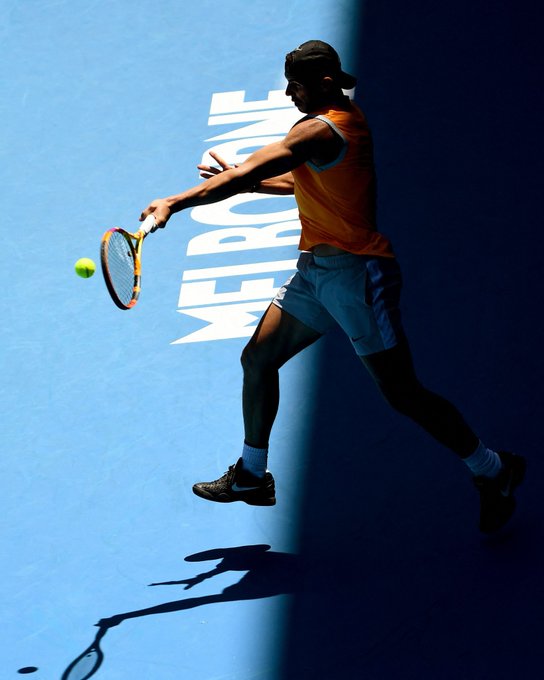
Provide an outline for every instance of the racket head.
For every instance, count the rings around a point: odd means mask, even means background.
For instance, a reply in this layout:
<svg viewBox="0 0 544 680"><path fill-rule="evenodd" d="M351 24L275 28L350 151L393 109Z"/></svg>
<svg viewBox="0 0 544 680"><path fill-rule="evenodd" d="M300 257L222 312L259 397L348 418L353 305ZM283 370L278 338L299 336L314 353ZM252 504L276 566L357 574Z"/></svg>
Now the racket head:
<svg viewBox="0 0 544 680"><path fill-rule="evenodd" d="M137 303L140 291L141 274L140 255L141 243L143 239L143 234L138 236L131 234L120 228L116 227L109 230L103 235L101 243L101 265L106 286L114 303L121 309L125 310L130 309Z"/></svg>
<svg viewBox="0 0 544 680"><path fill-rule="evenodd" d="M79 657L71 663L62 676L61 680L87 680L93 676L101 665L103 660L103 654L99 647L94 647L87 650Z"/></svg>
<svg viewBox="0 0 544 680"><path fill-rule="evenodd" d="M63 674L61 680L87 680L93 676L102 664L104 655L100 647L100 642L109 628L99 625L99 629L92 644L79 656L70 664Z"/></svg>

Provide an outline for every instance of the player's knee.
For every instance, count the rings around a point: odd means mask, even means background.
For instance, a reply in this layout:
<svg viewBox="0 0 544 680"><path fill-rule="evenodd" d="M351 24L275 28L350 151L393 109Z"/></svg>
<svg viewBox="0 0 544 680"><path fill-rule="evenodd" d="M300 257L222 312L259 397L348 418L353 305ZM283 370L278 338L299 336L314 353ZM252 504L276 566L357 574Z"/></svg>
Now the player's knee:
<svg viewBox="0 0 544 680"><path fill-rule="evenodd" d="M252 374L258 372L260 363L259 356L259 352L252 343L248 343L243 350L240 359L244 375Z"/></svg>
<svg viewBox="0 0 544 680"><path fill-rule="evenodd" d="M253 342L249 342L241 353L241 362L245 377L246 376L258 376L275 368L274 360L264 348Z"/></svg>

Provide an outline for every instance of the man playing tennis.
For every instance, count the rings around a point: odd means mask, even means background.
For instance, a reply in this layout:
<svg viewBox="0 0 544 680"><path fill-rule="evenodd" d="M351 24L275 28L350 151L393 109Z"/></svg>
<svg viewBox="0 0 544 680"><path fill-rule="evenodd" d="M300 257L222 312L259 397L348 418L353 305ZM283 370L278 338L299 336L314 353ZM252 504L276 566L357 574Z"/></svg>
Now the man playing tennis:
<svg viewBox="0 0 544 680"><path fill-rule="evenodd" d="M153 213L158 227L164 227L172 214L190 207L216 202L242 192L255 191L274 194L294 194L299 210L302 229L297 273L278 291L242 354L243 378L243 412L245 436L241 458L218 480L194 484L193 490L199 497L218 502L243 501L252 505L275 505L275 482L267 467L269 438L279 404L279 368L289 359L321 337L336 323L343 329L386 400L396 410L412 419L467 463L480 494L480 529L484 532L496 531L508 521L515 509L514 491L524 478L526 464L523 456L487 449L451 403L426 389L416 377L407 341L402 328L399 309L401 278L399 267L389 240L377 231L375 215L375 179L370 132L364 114L342 91L355 87L356 79L342 70L338 55L331 45L315 40L306 42L285 57L286 92L303 116L282 141L262 147L236 168L215 157L220 167L198 166L207 181L180 194L153 201L141 214L141 220Z"/></svg>

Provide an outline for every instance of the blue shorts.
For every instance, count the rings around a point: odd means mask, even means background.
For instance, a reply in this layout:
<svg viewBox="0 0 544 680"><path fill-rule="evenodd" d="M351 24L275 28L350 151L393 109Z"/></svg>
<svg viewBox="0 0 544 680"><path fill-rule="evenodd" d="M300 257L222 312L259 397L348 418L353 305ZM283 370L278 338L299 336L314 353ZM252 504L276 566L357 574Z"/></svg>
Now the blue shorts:
<svg viewBox="0 0 544 680"><path fill-rule="evenodd" d="M338 324L349 337L358 355L365 356L394 347L403 337L399 305L402 282L400 268L396 259L352 254L348 253L334 256L318 257L309 252L302 252L297 263L297 271L278 292L273 303L322 335Z"/></svg>

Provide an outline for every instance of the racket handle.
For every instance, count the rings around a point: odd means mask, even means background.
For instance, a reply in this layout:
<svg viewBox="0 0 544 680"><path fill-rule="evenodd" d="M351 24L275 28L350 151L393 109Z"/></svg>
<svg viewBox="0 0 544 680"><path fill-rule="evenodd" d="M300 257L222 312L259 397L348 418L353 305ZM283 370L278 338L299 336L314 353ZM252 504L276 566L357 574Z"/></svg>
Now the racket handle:
<svg viewBox="0 0 544 680"><path fill-rule="evenodd" d="M149 234L156 225L155 218L153 214L149 214L142 223L138 231L145 236Z"/></svg>

